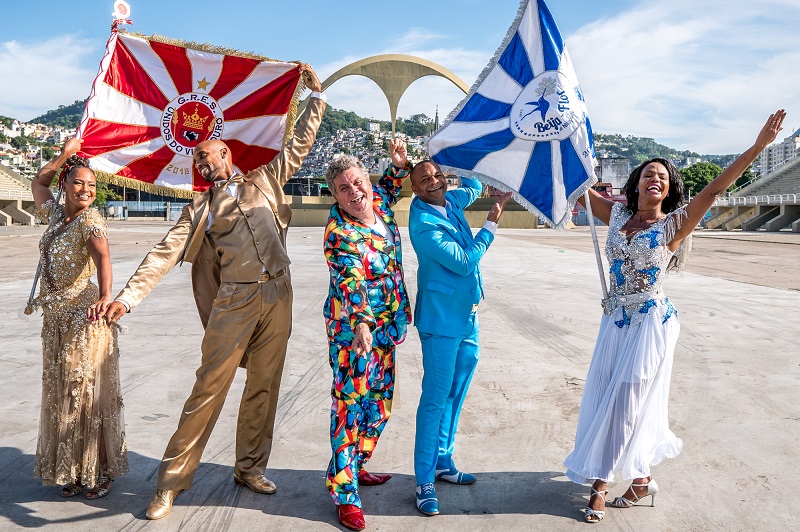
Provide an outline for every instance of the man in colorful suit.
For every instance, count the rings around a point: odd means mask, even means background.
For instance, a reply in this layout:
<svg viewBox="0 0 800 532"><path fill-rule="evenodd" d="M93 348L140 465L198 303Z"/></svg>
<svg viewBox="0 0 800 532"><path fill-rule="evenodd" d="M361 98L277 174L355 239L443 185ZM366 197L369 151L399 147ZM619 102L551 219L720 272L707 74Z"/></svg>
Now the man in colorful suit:
<svg viewBox="0 0 800 532"><path fill-rule="evenodd" d="M434 487L435 479L457 484L470 484L476 481L476 476L458 470L453 461L455 436L462 406L479 357L479 326L477 307L484 294L479 262L493 240L498 221L511 194L504 195L492 208L482 229L474 237L462 211L481 195L482 185L477 180L461 178L461 187L448 192L446 179L438 165L429 160L416 164L411 173L412 189L416 195L411 205L409 217L409 234L419 262L417 275L418 289L414 314L422 345L423 371L422 392L417 412L414 460L416 480L416 503L418 510L427 515L438 515L439 506Z"/></svg>
<svg viewBox="0 0 800 532"><path fill-rule="evenodd" d="M398 201L402 183L409 170L405 146L398 138L390 142L391 164L376 185L372 185L363 163L355 157L343 156L331 162L325 177L336 203L331 210L324 237L324 251L330 274L329 294L324 308L333 378L330 434L332 451L326 482L337 508L339 521L347 528L360 531L366 526L358 490L359 486L385 483L391 476L368 473L364 467L371 456L390 415L394 387L395 346L404 340L411 315L402 269L400 237L391 207Z"/></svg>
<svg viewBox="0 0 800 532"><path fill-rule="evenodd" d="M297 124L293 139L271 160L242 177L235 172L230 147L218 140L202 142L194 150L194 165L205 180L215 184L185 207L179 220L159 244L151 250L108 310L109 320L114 321L135 307L178 262L191 262L193 291L202 323L206 329L202 344L202 359L192 391L184 406L176 431L168 443L157 476L156 492L146 510L147 519L158 519L170 513L174 498L190 487L204 448L219 415L237 368L246 362L247 378L240 405L236 439L236 461L232 479L258 493L268 494L276 492L276 485L264 476L271 449L279 388L291 326L292 289L288 271L290 261L284 245L292 210L281 188L299 168L312 147L326 107L318 78L308 65L301 65L307 87L313 91L308 106Z"/></svg>

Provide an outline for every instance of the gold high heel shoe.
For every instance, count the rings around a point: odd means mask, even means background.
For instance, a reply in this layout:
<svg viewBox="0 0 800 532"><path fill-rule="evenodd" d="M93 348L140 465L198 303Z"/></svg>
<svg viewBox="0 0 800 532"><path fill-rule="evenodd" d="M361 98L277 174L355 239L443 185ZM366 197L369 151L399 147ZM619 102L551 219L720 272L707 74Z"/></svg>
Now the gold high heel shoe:
<svg viewBox="0 0 800 532"><path fill-rule="evenodd" d="M647 484L637 484L633 483L631 486L631 490L635 498L631 500L621 496L616 498L611 502L611 506L617 508L629 508L635 505L640 500L648 496L651 496L651 507L654 507L654 498L659 489L655 479L651 479ZM646 491L644 495L638 497L633 487L646 487Z"/></svg>

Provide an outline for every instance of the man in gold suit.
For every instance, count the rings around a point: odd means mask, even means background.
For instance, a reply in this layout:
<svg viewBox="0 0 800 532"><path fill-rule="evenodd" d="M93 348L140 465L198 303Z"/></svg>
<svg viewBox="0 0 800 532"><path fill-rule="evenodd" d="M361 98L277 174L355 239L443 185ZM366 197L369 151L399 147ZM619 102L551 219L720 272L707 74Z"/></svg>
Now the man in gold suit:
<svg viewBox="0 0 800 532"><path fill-rule="evenodd" d="M145 513L149 519L159 519L170 512L174 498L190 487L204 448L220 412L238 366L246 367L247 377L239 411L236 439L236 459L233 480L258 493L273 494L277 486L264 476L271 448L280 381L291 327L292 290L288 269L290 262L284 243L292 212L281 188L299 168L312 147L326 106L319 79L308 65L301 65L306 85L312 92L309 104L298 122L292 139L272 161L242 176L235 173L231 153L226 144L216 139L197 144L193 157L194 165L205 180L215 184L207 191L198 195L184 209L178 222L148 254L108 310L108 319L113 322L140 303L170 269L180 261L192 262L192 285L199 314L206 330L202 343L202 359L191 394L185 404L177 429L168 444L158 471L157 489Z"/></svg>

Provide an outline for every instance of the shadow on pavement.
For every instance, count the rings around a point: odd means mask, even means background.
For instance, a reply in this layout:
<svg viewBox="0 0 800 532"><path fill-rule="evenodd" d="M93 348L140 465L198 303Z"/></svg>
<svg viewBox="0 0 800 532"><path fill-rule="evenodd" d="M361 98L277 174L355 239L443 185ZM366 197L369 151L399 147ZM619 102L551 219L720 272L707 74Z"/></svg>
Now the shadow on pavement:
<svg viewBox="0 0 800 532"><path fill-rule="evenodd" d="M0 451L0 515L21 528L38 528L46 525L80 523L90 526L92 521L113 516L129 516L129 521L119 529L145 524L145 507L153 495L159 460L129 451L130 472L115 480L110 496L90 502L81 495L67 499L60 497L60 488L42 485L32 474L34 457L15 448L3 447ZM268 469L265 474L279 486L275 495L258 494L232 483L232 466L201 462L192 488L176 499L173 511L165 520L179 519L181 529L212 526L217 530L226 530L238 509L257 510L269 516L281 516L339 526L334 505L326 489L323 470ZM544 514L577 519L582 515L576 511L585 505L584 488L565 481L561 472L486 472L477 474L478 481L474 485L460 486L438 482L436 486L442 515L461 515ZM415 478L408 474L395 474L390 481L380 486L364 487L360 489L365 516L420 516L414 505Z"/></svg>

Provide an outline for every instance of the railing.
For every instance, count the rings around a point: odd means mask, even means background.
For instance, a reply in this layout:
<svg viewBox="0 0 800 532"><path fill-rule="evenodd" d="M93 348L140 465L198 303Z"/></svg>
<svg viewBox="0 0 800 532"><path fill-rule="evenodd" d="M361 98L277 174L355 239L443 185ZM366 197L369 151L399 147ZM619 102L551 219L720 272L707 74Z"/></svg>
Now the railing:
<svg viewBox="0 0 800 532"><path fill-rule="evenodd" d="M798 204L798 198L800 194L781 194L779 195L772 195L750 196L718 198L713 206L724 206L767 205Z"/></svg>
<svg viewBox="0 0 800 532"><path fill-rule="evenodd" d="M0 199L16 199L28 201L33 201L33 197L31 191L19 190L2 190L0 193Z"/></svg>

